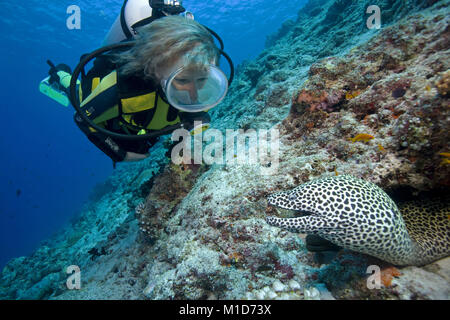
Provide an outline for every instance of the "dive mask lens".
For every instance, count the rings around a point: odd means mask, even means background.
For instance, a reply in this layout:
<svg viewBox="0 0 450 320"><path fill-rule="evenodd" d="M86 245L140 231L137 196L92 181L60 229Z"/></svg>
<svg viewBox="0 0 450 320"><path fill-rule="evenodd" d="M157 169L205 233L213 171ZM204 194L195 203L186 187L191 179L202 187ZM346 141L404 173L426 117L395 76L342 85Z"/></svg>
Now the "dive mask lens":
<svg viewBox="0 0 450 320"><path fill-rule="evenodd" d="M163 89L170 104L174 107L182 111L189 112L197 112L206 110L212 108L221 102L227 93L228 87L228 80L223 72L217 67L213 65L208 65L204 67L182 67L170 75L168 79L162 82Z"/></svg>

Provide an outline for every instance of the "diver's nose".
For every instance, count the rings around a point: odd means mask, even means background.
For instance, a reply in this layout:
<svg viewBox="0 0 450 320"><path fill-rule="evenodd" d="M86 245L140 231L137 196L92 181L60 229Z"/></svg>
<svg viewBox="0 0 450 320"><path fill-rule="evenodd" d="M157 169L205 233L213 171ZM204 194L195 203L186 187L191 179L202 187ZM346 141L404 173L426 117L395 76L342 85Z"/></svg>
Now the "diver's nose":
<svg viewBox="0 0 450 320"><path fill-rule="evenodd" d="M196 85L193 83L189 86L188 90L190 97L190 98L193 103L196 103L198 100L198 94Z"/></svg>

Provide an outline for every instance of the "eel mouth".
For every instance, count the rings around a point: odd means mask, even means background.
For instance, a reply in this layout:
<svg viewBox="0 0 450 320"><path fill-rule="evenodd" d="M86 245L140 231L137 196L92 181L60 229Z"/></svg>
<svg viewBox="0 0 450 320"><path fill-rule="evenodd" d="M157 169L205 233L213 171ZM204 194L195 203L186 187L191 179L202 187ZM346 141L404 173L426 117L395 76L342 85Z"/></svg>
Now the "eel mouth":
<svg viewBox="0 0 450 320"><path fill-rule="evenodd" d="M288 209L284 208L268 203L268 205L266 209L266 213L269 215L281 218L296 218L306 216L314 215L315 213L311 211L300 210L292 209Z"/></svg>

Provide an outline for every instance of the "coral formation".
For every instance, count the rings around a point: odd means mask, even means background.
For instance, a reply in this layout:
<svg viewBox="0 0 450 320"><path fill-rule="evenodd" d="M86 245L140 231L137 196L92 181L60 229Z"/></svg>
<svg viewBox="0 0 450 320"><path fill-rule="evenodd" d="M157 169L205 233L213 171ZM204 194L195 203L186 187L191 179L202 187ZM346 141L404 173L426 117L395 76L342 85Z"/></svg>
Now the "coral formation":
<svg viewBox="0 0 450 320"><path fill-rule="evenodd" d="M152 188L146 198L145 203L140 203L135 210L136 216L139 222L140 230L146 233L151 239L155 239L159 237L159 232L164 229L166 223L176 207L188 193L192 187L196 178L205 170L204 166L196 165L176 165L172 163L165 168L163 172L154 179Z"/></svg>
<svg viewBox="0 0 450 320"><path fill-rule="evenodd" d="M450 93L450 70L446 70L442 75L435 83L435 85L439 94L444 97L448 97L448 96Z"/></svg>
<svg viewBox="0 0 450 320"><path fill-rule="evenodd" d="M424 14L416 14L400 22L394 27L388 27L370 41L352 49L347 55L328 58L313 64L309 70L310 78L294 96L289 116L284 120L282 129L289 139L318 140L321 132L327 129L330 139L328 143L324 142L321 147L329 151L329 156L344 161L355 161L366 164L371 157L374 169L357 175L375 182L385 189L397 185L405 185L424 190L447 186L450 179L450 172L448 168L440 165L439 152L448 148L449 135L448 130L448 98L445 91L449 66L448 59L441 59L442 55L448 54L448 17L441 14L431 16ZM382 145L385 152L382 156L373 148L357 148L349 146L342 140L362 132L371 132L377 145ZM394 160L402 164L402 168L393 164L385 165ZM300 155L304 150L298 150Z"/></svg>

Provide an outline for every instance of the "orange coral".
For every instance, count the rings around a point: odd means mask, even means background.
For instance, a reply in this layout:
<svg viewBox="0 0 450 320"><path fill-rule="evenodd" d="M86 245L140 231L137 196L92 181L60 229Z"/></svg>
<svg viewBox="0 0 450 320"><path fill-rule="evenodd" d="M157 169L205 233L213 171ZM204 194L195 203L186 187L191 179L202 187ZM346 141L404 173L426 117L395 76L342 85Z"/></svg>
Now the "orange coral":
<svg viewBox="0 0 450 320"><path fill-rule="evenodd" d="M393 267L388 267L388 268L381 270L381 280L384 286L387 287L391 286L391 285L393 278L393 277L397 277L401 275L401 273L397 268Z"/></svg>
<svg viewBox="0 0 450 320"><path fill-rule="evenodd" d="M243 259L243 258L242 254L241 254L237 252L232 252L232 253L228 255L229 259L234 263L236 263Z"/></svg>
<svg viewBox="0 0 450 320"><path fill-rule="evenodd" d="M334 106L338 105L341 100L343 96L343 93L339 91L332 91L328 92L324 91L319 91L319 92L307 89L303 89L294 100L297 104L302 105L309 105L309 111L314 112L312 111L320 110L328 112L332 112L334 107Z"/></svg>
<svg viewBox="0 0 450 320"><path fill-rule="evenodd" d="M395 108L394 107L390 107L389 110L392 111L393 115L391 116L395 119L399 118L404 112L405 111L398 110L400 111L395 110Z"/></svg>
<svg viewBox="0 0 450 320"><path fill-rule="evenodd" d="M314 126L314 122L310 122L306 124L306 126L308 129L312 129Z"/></svg>
<svg viewBox="0 0 450 320"><path fill-rule="evenodd" d="M325 92L317 93L315 92L311 92L307 90L303 90L298 96L296 100L298 104L304 103L309 104L311 108L311 111L315 110L318 105L322 102L326 100L327 95Z"/></svg>

